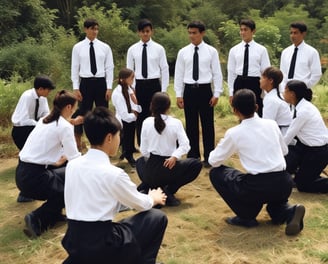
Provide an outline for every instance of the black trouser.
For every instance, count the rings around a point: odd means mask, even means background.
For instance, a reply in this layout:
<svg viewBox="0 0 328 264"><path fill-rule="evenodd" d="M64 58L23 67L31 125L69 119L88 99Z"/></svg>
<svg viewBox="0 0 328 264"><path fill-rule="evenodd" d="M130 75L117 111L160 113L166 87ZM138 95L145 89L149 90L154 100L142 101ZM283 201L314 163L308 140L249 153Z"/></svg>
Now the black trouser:
<svg viewBox="0 0 328 264"><path fill-rule="evenodd" d="M192 158L188 158L183 160L177 160L175 166L171 169L163 166L164 160L169 157L164 157L156 155L151 154L149 158L141 157L137 160L136 167L138 175L141 181L147 184L151 189L159 187L167 189L172 194L176 193L178 189L192 181L196 179L199 174L201 170L202 166L201 162L197 159Z"/></svg>
<svg viewBox="0 0 328 264"><path fill-rule="evenodd" d="M304 145L299 140L295 146L289 146L289 152L285 157L287 165L287 171L292 174L295 174L295 182L298 190L302 192L319 193L328 193L328 177L321 177L320 175L327 165L328 163L328 144L323 146L315 147L311 147Z"/></svg>
<svg viewBox="0 0 328 264"><path fill-rule="evenodd" d="M139 213L129 218L123 220L118 223L107 221L88 222L80 221L68 220L68 228L62 243L69 256L64 262L66 264L87 264L94 263L101 264L105 263L140 264L155 264L157 255L162 241L167 224L167 217L161 210L155 209Z"/></svg>
<svg viewBox="0 0 328 264"><path fill-rule="evenodd" d="M123 128L123 132L121 138L122 150L122 154L128 159L133 157L133 154L135 147L134 143L135 139L135 132L136 122L132 122L128 123L122 120Z"/></svg>
<svg viewBox="0 0 328 264"><path fill-rule="evenodd" d="M20 150L22 149L29 135L35 127L36 126L14 126L12 130L12 137L15 144L18 148Z"/></svg>
<svg viewBox="0 0 328 264"><path fill-rule="evenodd" d="M145 119L151 115L150 110L150 104L153 96L156 92L160 92L161 91L161 87L160 80L158 79L148 79L144 80L136 80L136 86L135 88L136 96L138 103L142 108L142 112L138 114L136 122L137 142L140 147L140 140L142 124L144 120Z"/></svg>
<svg viewBox="0 0 328 264"><path fill-rule="evenodd" d="M193 85L185 84L184 95L183 93L184 104L184 108L186 127L186 133L189 139L191 148L187 156L191 158L200 158L199 135L199 118L200 118L202 130L202 135L204 151L204 160L207 161L209 154L214 148L215 137L214 126L214 109L210 105L210 101L213 95L212 90L210 84L205 84Z"/></svg>
<svg viewBox="0 0 328 264"><path fill-rule="evenodd" d="M267 210L270 216L275 223L283 223L289 220L293 214L293 207L288 204L288 199L292 190L292 180L289 174L285 171L262 173L255 175L243 173L233 168L225 166L222 166L211 169L210 173L210 179L212 184L217 191L236 215L244 219L255 219L264 204L267 204Z"/></svg>
<svg viewBox="0 0 328 264"><path fill-rule="evenodd" d="M260 87L260 77L249 77L237 76L237 77L234 82L234 93L239 90L244 88L252 90L255 94L256 98L256 102L258 106L258 108L257 112L260 117L262 117L263 107L263 100L261 96L262 92L262 90Z"/></svg>
<svg viewBox="0 0 328 264"><path fill-rule="evenodd" d="M41 231L45 231L49 227L54 225L60 217L62 210L64 207L64 193L65 171L65 167L47 169L44 165L40 165L19 161L16 171L16 184L23 196L39 200L47 200L42 205L33 212L37 219L40 220L41 226Z"/></svg>
<svg viewBox="0 0 328 264"><path fill-rule="evenodd" d="M108 107L108 102L106 99L107 86L105 78L95 78L81 78L80 86L79 89L82 96L82 100L79 104L78 110L74 113L73 118L79 115L85 115L88 111L92 110L94 103L96 107L97 106L101 106ZM83 125L79 125L75 127L75 134L83 134Z"/></svg>

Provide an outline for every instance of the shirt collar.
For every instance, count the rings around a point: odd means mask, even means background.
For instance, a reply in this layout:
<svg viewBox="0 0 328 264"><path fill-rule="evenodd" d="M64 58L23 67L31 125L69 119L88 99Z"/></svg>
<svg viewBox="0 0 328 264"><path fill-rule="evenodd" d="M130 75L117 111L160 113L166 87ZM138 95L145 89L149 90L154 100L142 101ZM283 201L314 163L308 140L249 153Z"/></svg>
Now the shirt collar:
<svg viewBox="0 0 328 264"><path fill-rule="evenodd" d="M103 164L107 163L110 163L110 159L106 153L100 150L94 148L90 148L85 155L91 156L92 157L98 161L101 161L99 162Z"/></svg>
<svg viewBox="0 0 328 264"><path fill-rule="evenodd" d="M144 44L150 45L152 43L152 39L150 37L150 40ZM139 42L142 46L144 43L141 39Z"/></svg>
<svg viewBox="0 0 328 264"><path fill-rule="evenodd" d="M250 42L244 42L246 41L242 40L242 44L244 47L247 43L249 46L253 45L254 41L255 42L253 38Z"/></svg>
<svg viewBox="0 0 328 264"><path fill-rule="evenodd" d="M296 48L301 48L305 45L305 41L303 40L298 46L292 45L294 48L298 47Z"/></svg>

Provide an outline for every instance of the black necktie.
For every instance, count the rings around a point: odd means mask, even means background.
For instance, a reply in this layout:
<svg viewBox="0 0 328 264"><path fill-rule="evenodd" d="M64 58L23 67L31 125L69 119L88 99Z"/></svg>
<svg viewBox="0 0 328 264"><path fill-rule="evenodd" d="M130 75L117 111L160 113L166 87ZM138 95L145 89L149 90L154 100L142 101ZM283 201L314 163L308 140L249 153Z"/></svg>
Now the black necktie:
<svg viewBox="0 0 328 264"><path fill-rule="evenodd" d="M143 45L142 58L142 76L145 78L147 78L148 74L147 63L147 48L146 50L147 44L144 43Z"/></svg>
<svg viewBox="0 0 328 264"><path fill-rule="evenodd" d="M294 76L295 67L296 59L298 49L299 48L295 47L291 62L288 74L288 79L292 79Z"/></svg>
<svg viewBox="0 0 328 264"><path fill-rule="evenodd" d="M246 44L245 46L244 57L243 72L243 76L247 76L248 74L249 57L249 44Z"/></svg>
<svg viewBox="0 0 328 264"><path fill-rule="evenodd" d="M38 121L38 117L39 103L39 98L37 98L36 101L35 109L34 116L35 120Z"/></svg>
<svg viewBox="0 0 328 264"><path fill-rule="evenodd" d="M200 49L196 46L194 50L193 61L193 78L196 82L199 78L199 62L198 49Z"/></svg>
<svg viewBox="0 0 328 264"><path fill-rule="evenodd" d="M296 118L297 114L296 108L295 107L293 115L293 119Z"/></svg>
<svg viewBox="0 0 328 264"><path fill-rule="evenodd" d="M91 71L94 76L97 72L97 68L96 63L95 53L93 45L93 42L90 42L90 47L89 51L90 57L90 61Z"/></svg>

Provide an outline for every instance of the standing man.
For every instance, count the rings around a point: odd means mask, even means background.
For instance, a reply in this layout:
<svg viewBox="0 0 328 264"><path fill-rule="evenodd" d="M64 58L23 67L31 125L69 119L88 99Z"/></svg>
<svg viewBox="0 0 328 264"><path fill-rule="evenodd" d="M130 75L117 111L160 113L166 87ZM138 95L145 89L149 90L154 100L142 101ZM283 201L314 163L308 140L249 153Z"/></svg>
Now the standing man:
<svg viewBox="0 0 328 264"><path fill-rule="evenodd" d="M142 108L142 112L138 114L136 122L137 138L138 143L140 146L140 139L142 123L144 119L150 116L150 103L153 95L157 92L166 92L169 84L169 69L167 61L165 49L159 44L150 39L153 33L153 27L151 22L147 19L141 19L138 24L138 32L140 39L140 41L134 44L128 49L127 56L127 68L132 69L135 73L136 82L135 83L136 96L138 103Z"/></svg>
<svg viewBox="0 0 328 264"><path fill-rule="evenodd" d="M270 66L270 59L267 50L264 46L257 43L252 39L256 31L256 25L254 21L250 19L244 19L240 21L240 35L243 41L230 49L228 59L228 83L230 99L231 104L233 94L238 90L245 88L253 91L256 96L256 102L258 105L257 113L262 117L263 101L261 95L262 91L260 87L260 79L261 75L266 68Z"/></svg>
<svg viewBox="0 0 328 264"><path fill-rule="evenodd" d="M304 39L306 35L307 31L307 26L302 22L295 22L290 24L290 39L293 44L282 51L280 65L280 69L283 73L284 77L280 87L281 87L281 91L284 91L287 81L294 79L299 80L304 82L310 90L320 79L322 74L320 58L319 54L317 50L311 46L305 43Z"/></svg>
<svg viewBox="0 0 328 264"><path fill-rule="evenodd" d="M99 23L94 19L86 19L84 23L84 31L86 34L86 38L75 45L74 46L72 52L71 77L74 92L80 102L79 108L75 115L83 115L88 111L92 109L93 105L108 107L108 102L111 97L114 65L112 51L109 45L97 39L97 36L99 32ZM77 143L79 149L81 149L81 138L83 131L82 125L75 127L75 135Z"/></svg>
<svg viewBox="0 0 328 264"><path fill-rule="evenodd" d="M214 107L217 103L220 95L223 91L222 84L222 75L218 52L215 48L202 41L205 34L205 25L199 21L193 21L187 27L189 36L191 43L180 50L178 53L175 69L174 87L176 94L178 107L184 109L187 135L190 141L191 148L187 156L191 158L200 158L199 137L199 116L201 121L204 151L204 158L203 165L209 168L208 159L209 153L214 147L215 134L214 129ZM211 86L213 82L214 90L213 92Z"/></svg>

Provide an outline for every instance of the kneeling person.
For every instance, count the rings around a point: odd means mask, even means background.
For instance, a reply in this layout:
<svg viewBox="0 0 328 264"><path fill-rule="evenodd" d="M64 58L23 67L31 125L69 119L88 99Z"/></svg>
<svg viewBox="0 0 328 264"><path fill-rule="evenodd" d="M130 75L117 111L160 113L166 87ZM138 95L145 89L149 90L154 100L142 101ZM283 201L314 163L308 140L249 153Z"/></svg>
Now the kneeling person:
<svg viewBox="0 0 328 264"><path fill-rule="evenodd" d="M305 213L305 209L303 205L296 205L292 206L288 204L288 199L291 193L292 187L292 180L290 175L286 171L286 163L284 157L288 150L278 126L273 120L263 119L259 118L255 113L257 107L254 93L248 89L243 89L236 92L232 99L232 103L234 114L240 119L240 124L232 128L228 129L224 137L210 154L209 159L209 163L214 167L210 172L210 179L214 187L237 216L226 219L229 224L247 227L251 227L259 225L256 218L264 204L268 204L266 208L274 224L279 224L287 223L285 231L286 235L297 235L303 228L303 218ZM236 169L222 165L224 161L228 159L233 153L238 153L242 165L247 173L244 173Z"/></svg>
<svg viewBox="0 0 328 264"><path fill-rule="evenodd" d="M126 263L154 264L162 241L167 224L167 216L160 210L151 208L156 204L165 205L166 196L161 189L150 190L148 194L143 194L137 191L136 186L123 170L111 164L109 156L115 156L119 146L121 124L107 108L97 107L94 111L87 114L84 120L84 129L91 146L87 153L74 161L68 163L66 172L65 193L65 203L68 222L68 228L62 243L69 255L63 263ZM113 222L115 215L119 210L121 203L142 212L118 222Z"/></svg>

